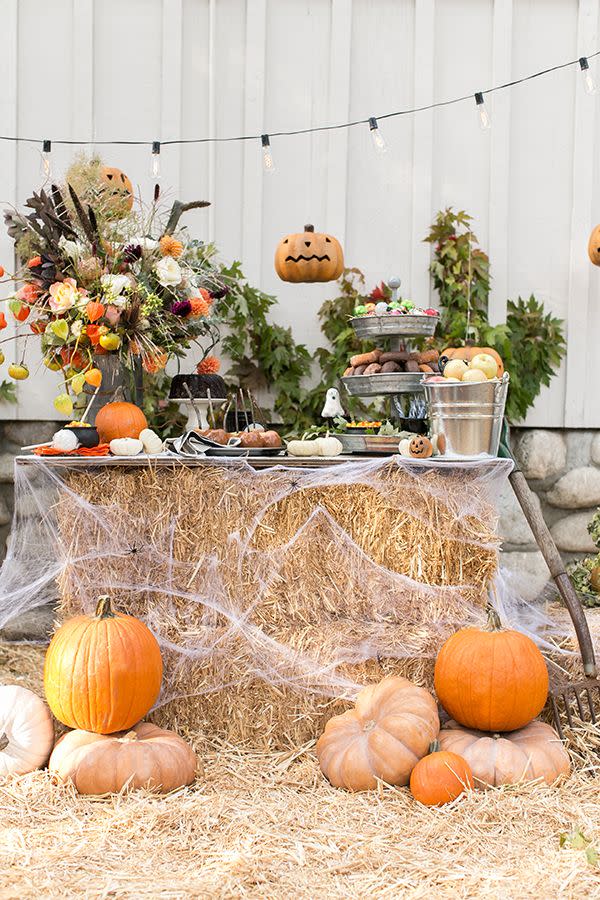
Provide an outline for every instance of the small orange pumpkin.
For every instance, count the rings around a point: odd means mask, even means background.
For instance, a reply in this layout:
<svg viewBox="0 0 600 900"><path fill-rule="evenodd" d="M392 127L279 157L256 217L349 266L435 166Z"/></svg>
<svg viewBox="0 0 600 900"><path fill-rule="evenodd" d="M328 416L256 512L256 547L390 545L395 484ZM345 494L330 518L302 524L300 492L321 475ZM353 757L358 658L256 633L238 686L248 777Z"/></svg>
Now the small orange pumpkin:
<svg viewBox="0 0 600 900"><path fill-rule="evenodd" d="M470 362L473 357L479 354L487 354L493 357L496 361L498 365L497 377L501 378L504 372L504 365L501 357L495 349L488 347L481 347L468 346L460 348L446 348L440 354L440 361L455 359L462 359L466 362Z"/></svg>
<svg viewBox="0 0 600 900"><path fill-rule="evenodd" d="M314 225L305 225L305 232L288 235L281 240L275 252L275 269L282 281L297 283L327 282L339 278L343 270L344 264L343 250L338 240L332 235L314 232Z"/></svg>
<svg viewBox="0 0 600 900"><path fill-rule="evenodd" d="M122 217L132 210L134 201L134 192L132 183L128 176L119 168L104 165L100 167L98 192L101 202L117 217Z"/></svg>
<svg viewBox="0 0 600 900"><path fill-rule="evenodd" d="M451 717L466 727L491 732L513 731L526 725L540 713L547 699L549 682L546 664L540 650L529 637L518 631L501 629L497 614L490 610L489 629L463 628L450 637L439 651L434 670L434 684L439 701Z"/></svg>
<svg viewBox="0 0 600 900"><path fill-rule="evenodd" d="M150 709L158 697L162 676L162 659L157 641L144 623L134 617L114 612L108 596L99 597L95 616L80 615L68 620L56 631L47 650L44 669L44 687L48 704L56 718L68 727L104 734L127 730L137 723Z"/></svg>
<svg viewBox="0 0 600 900"><path fill-rule="evenodd" d="M98 430L101 443L110 443L112 439L128 437L137 439L141 431L148 427L148 422L142 410L134 404L125 401L117 400L104 405L98 412L95 419L95 425Z"/></svg>
<svg viewBox="0 0 600 900"><path fill-rule="evenodd" d="M597 266L600 266L600 224L594 227L591 233L588 244L588 255L592 263Z"/></svg>
<svg viewBox="0 0 600 900"><path fill-rule="evenodd" d="M369 686L359 692L354 708L329 720L315 748L321 769L334 787L342 787L350 791L362 791L376 788L378 778L393 785L406 785L416 763L425 753L439 731L439 720L436 702L428 691L399 676L388 676L378 684Z"/></svg>
<svg viewBox="0 0 600 900"><path fill-rule="evenodd" d="M428 806L441 805L452 801L462 794L465 790L473 788L474 782L470 766L461 756L453 752L440 750L440 742L436 740L431 744L428 755L421 759L416 765L412 771L410 779L410 789L413 796L421 803Z"/></svg>

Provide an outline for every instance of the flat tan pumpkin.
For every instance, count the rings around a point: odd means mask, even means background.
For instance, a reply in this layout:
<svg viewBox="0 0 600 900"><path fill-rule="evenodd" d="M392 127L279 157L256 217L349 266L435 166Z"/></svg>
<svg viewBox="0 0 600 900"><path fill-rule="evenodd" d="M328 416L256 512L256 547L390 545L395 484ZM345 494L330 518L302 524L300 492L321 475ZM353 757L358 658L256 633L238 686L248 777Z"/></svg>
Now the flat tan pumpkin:
<svg viewBox="0 0 600 900"><path fill-rule="evenodd" d="M332 785L354 791L375 789L378 779L393 785L407 785L412 769L427 752L440 729L436 702L429 692L401 677L389 676L376 685L364 688L357 696L355 708L329 720L315 747L321 769Z"/></svg>
<svg viewBox="0 0 600 900"><path fill-rule="evenodd" d="M561 775L567 775L570 770L570 759L558 735L550 725L536 720L520 730L492 734L464 728L452 720L445 724L439 736L440 749L455 753L462 757L471 767L476 787L480 789L541 779L547 784L551 784Z"/></svg>
<svg viewBox="0 0 600 900"><path fill-rule="evenodd" d="M197 763L196 754L186 742L173 732L161 729L151 723L139 723L130 731L108 736L79 730L69 732L58 741L49 761L49 770L57 782L72 782L79 793L95 795L120 792L124 787L131 789L143 788L165 793L190 783L194 780Z"/></svg>
<svg viewBox="0 0 600 900"><path fill-rule="evenodd" d="M21 775L32 771L44 765L48 760L54 741L54 730L52 718L49 708L38 695L20 685L2 685L0 689L0 777L11 775Z"/></svg>

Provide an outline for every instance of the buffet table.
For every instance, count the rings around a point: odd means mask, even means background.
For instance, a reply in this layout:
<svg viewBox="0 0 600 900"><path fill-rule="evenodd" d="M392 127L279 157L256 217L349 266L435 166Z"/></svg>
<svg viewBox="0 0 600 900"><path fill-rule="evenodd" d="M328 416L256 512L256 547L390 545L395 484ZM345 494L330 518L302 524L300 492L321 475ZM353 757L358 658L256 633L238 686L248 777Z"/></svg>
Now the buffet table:
<svg viewBox="0 0 600 900"><path fill-rule="evenodd" d="M431 687L434 655L445 638L460 625L483 622L488 587L497 570L499 542L496 532L498 492L511 469L511 462L493 459L454 463L443 460L410 460L399 457L324 458L180 459L162 456L154 458L98 459L17 457L15 470L16 510L11 548L0 576L0 621L58 595L60 618L93 610L98 594L111 593L119 609L144 618L159 639L165 663L164 687L153 716L159 723L208 733L257 747L295 747L318 734L324 720L352 699L361 685L394 671Z"/></svg>

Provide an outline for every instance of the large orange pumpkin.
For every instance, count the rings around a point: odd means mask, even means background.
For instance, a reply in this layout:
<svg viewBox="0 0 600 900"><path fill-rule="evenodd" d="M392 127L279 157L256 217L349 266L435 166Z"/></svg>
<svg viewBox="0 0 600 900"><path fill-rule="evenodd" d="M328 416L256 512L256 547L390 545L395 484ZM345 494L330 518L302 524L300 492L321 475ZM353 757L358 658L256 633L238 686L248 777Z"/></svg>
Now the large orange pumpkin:
<svg viewBox="0 0 600 900"><path fill-rule="evenodd" d="M471 767L476 787L482 789L501 785L541 779L550 785L561 775L567 775L570 770L570 759L556 732L550 725L536 720L521 729L507 733L488 733L463 728L455 721L447 722L440 733L439 742L442 749L458 754L466 760Z"/></svg>
<svg viewBox="0 0 600 900"><path fill-rule="evenodd" d="M94 616L81 615L68 620L56 632L47 650L44 671L44 687L48 703L56 718L69 727L104 734L126 730L138 722L151 708L158 696L162 677L162 659L157 641L144 623L134 617L113 612L109 597L100 597Z"/></svg>
<svg viewBox="0 0 600 900"><path fill-rule="evenodd" d="M104 208L109 210L116 217L121 218L131 211L134 201L134 191L132 183L128 176L119 168L104 165L100 167L98 193Z"/></svg>
<svg viewBox="0 0 600 900"><path fill-rule="evenodd" d="M57 742L49 761L49 770L55 780L61 782L71 781L79 793L95 795L117 792L125 788L129 789L144 788L165 793L194 781L197 759L194 751L183 739L173 732L162 729L150 723L140 723L128 732L111 735L95 734L80 730L74 730L65 735Z"/></svg>
<svg viewBox="0 0 600 900"><path fill-rule="evenodd" d="M313 225L305 225L305 232L287 235L280 241L275 254L275 269L280 278L287 282L323 282L335 280L341 275L344 265L343 250L338 240L330 234L316 233Z"/></svg>
<svg viewBox="0 0 600 900"><path fill-rule="evenodd" d="M410 778L410 789L415 799L425 805L442 805L452 801L462 794L465 790L473 788L473 775L467 761L455 752L441 750L437 740L431 744L429 754L419 761L412 771Z"/></svg>
<svg viewBox="0 0 600 900"><path fill-rule="evenodd" d="M434 675L435 689L441 704L451 717L466 727L492 732L516 730L526 725L540 713L547 699L549 679L546 664L540 651L530 638L518 631L500 629L497 615L490 613L490 630L463 628L450 637L441 648L436 661Z"/></svg>
<svg viewBox="0 0 600 900"><path fill-rule="evenodd" d="M391 784L407 785L412 770L420 758L424 756L439 730L439 720L436 702L428 691L399 676L389 676L378 684L366 687L357 696L355 708L330 719L316 745L316 751L322 771L333 785L352 791L374 790L378 779Z"/></svg>
<svg viewBox="0 0 600 900"><path fill-rule="evenodd" d="M504 365L501 357L495 349L488 347L477 347L467 346L460 348L447 348L442 351L439 358L442 363L447 359L462 359L469 363L477 354L487 354L493 357L496 361L498 365L497 377L501 378L504 372Z"/></svg>
<svg viewBox="0 0 600 900"><path fill-rule="evenodd" d="M98 411L95 420L95 425L98 430L101 443L110 443L112 439L128 437L137 439L141 431L148 427L148 422L142 410L134 404L124 401L117 400L107 404Z"/></svg>

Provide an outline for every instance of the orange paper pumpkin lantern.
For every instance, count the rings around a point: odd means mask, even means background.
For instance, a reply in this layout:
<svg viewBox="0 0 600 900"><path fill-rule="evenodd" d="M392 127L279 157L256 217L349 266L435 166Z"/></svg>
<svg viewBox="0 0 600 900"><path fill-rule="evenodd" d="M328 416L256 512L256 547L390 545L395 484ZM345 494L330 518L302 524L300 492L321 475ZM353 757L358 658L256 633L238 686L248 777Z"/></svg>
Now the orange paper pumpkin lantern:
<svg viewBox="0 0 600 900"><path fill-rule="evenodd" d="M99 176L100 181L98 191L101 202L117 217L122 217L132 210L134 199L134 192L131 180L121 169L104 165L100 167Z"/></svg>
<svg viewBox="0 0 600 900"><path fill-rule="evenodd" d="M278 245L275 255L275 270L281 279L287 282L301 283L324 282L338 279L344 268L343 250L338 240L332 235L314 232L314 225L306 225L303 233L286 235Z"/></svg>

